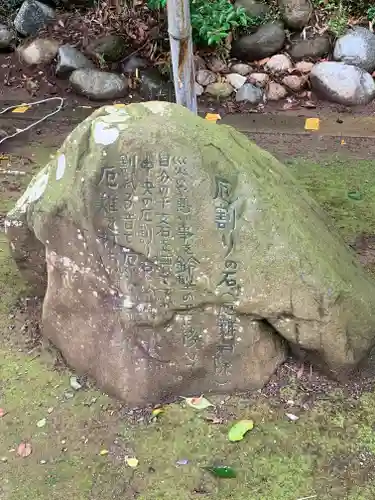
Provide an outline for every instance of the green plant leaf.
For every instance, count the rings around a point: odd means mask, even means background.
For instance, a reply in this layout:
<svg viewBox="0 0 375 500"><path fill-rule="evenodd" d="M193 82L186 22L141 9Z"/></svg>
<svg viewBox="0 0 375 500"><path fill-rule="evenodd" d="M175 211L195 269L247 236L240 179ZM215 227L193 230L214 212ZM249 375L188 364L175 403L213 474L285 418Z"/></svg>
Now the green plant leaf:
<svg viewBox="0 0 375 500"><path fill-rule="evenodd" d="M228 433L228 437L231 442L234 442L241 441L244 437L247 432L253 429L254 425L253 421L251 420L241 420L233 425L229 431Z"/></svg>
<svg viewBox="0 0 375 500"><path fill-rule="evenodd" d="M219 466L212 466L202 467L216 477L223 478L235 478L238 476L233 468L228 466L221 465Z"/></svg>

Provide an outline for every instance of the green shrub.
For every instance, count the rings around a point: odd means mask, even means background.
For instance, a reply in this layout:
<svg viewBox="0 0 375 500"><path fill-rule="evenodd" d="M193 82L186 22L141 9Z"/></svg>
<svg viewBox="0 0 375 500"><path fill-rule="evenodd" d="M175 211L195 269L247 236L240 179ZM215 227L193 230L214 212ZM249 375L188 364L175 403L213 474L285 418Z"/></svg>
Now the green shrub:
<svg viewBox="0 0 375 500"><path fill-rule="evenodd" d="M191 0L190 6L191 10L191 20L193 40L197 45L204 46L209 46L220 45L227 38L229 34L238 31L242 31L260 25L263 20L257 17L249 17L243 8L236 8L227 0ZM148 7L153 10L166 8L166 0L148 0Z"/></svg>

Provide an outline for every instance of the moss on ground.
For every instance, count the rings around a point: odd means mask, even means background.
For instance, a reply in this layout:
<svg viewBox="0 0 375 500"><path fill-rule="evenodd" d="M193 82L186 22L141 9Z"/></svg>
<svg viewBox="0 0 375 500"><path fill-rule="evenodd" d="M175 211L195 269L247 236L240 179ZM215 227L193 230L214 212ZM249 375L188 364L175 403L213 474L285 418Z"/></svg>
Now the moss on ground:
<svg viewBox="0 0 375 500"><path fill-rule="evenodd" d="M306 497L324 499L373 500L375 492L375 394L367 393L357 399L337 389L310 405L305 405L306 390L292 371L283 387L275 397L260 395L213 399L217 409L198 412L182 402L168 406L156 421L150 421L148 412L129 413L95 389L89 388L76 392L69 387L69 371L55 369L40 357L22 352L9 341L10 314L20 295L26 290L10 258L4 236L0 234L0 407L8 412L0 421L0 499L5 500L94 500L99 499L182 500L197 499L295 500ZM365 162L347 163L333 159L321 166L305 161L292 162L290 167L313 195L333 217L345 238L351 238L360 232L375 232L375 202L372 169L375 163ZM227 438L228 429L236 419L253 418L256 427L240 443L230 443ZM215 479L201 468L216 463L233 466L239 475L236 479ZM26 458L19 457L15 450L22 440L32 444L32 454ZM140 465L134 470L126 465L125 456L137 456ZM361 191L362 199L357 201L347 197L348 191ZM293 423L286 416L286 412L296 414L300 418ZM47 422L40 429L36 423L45 417ZM176 465L177 460L189 460L188 465ZM101 450L108 450L108 454L101 456Z"/></svg>

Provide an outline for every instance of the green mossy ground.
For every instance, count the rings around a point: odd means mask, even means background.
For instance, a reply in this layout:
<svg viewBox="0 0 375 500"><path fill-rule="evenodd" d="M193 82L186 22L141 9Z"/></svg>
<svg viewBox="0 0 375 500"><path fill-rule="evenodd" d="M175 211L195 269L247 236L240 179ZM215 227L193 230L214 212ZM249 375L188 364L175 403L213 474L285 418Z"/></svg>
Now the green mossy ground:
<svg viewBox="0 0 375 500"><path fill-rule="evenodd" d="M70 372L54 369L48 357L28 354L20 350L18 329L9 331L10 317L18 298L27 291L10 259L4 235L0 235L0 407L8 412L0 421L0 500L105 500L109 499L174 500L202 499L271 500L295 500L307 497L322 499L372 500L375 496L375 395L367 393L356 399L337 389L304 408L300 403L307 394L292 371L284 386L275 397L260 395L213 400L218 404L214 416L224 423L215 424L206 420L209 411L199 412L181 403L168 406L155 422L150 423L147 414L137 413L130 415L109 398L92 388L74 392L69 385ZM345 238L349 240L359 233L375 233L375 162L346 162L332 158L319 165L301 160L291 162L290 167L321 205L332 215ZM235 420L253 418L256 427L239 443L230 443L227 438L227 430ZM234 467L239 475L236 479L215 479L201 468L212 463L221 463ZM33 452L28 458L19 458L14 450L22 440L31 442ZM134 470L125 465L125 456L137 456L140 465ZM348 191L360 191L362 200L353 200L348 197ZM300 420L292 422L284 415L288 412L298 415ZM10 208L7 198L0 201L0 211ZM188 465L176 466L176 460L189 459ZM35 424L44 417L47 423L42 429ZM286 409L285 403L288 399L295 402ZM101 450L108 450L108 455L100 456Z"/></svg>

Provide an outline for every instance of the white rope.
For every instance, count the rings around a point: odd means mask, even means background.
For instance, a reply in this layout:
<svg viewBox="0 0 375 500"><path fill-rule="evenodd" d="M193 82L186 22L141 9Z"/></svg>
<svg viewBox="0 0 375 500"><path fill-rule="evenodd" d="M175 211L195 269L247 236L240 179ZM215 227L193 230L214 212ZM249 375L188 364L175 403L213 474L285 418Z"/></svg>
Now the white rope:
<svg viewBox="0 0 375 500"><path fill-rule="evenodd" d="M6 136L0 139L0 144L6 140L15 137L23 132L27 131L36 126L48 118L54 115L59 112L62 108L64 103L64 99L60 97L51 97L31 103L25 103L11 106L0 111L0 115L24 105L29 107L50 101L55 100L61 101L56 109L52 112L43 117L35 122L22 129L17 129L15 133Z"/></svg>

